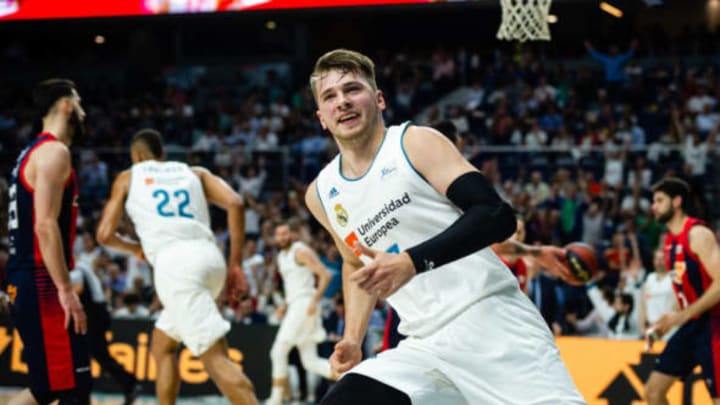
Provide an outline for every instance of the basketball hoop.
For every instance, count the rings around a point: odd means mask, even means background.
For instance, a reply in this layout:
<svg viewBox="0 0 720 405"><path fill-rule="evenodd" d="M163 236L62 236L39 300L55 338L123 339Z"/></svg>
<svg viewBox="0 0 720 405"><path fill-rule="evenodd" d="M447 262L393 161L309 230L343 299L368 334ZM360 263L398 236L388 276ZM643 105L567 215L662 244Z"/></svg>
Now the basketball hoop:
<svg viewBox="0 0 720 405"><path fill-rule="evenodd" d="M548 16L551 3L552 0L500 0L502 8L502 21L499 29L497 33L497 38L501 40L516 40L522 42L530 40L550 40L550 33L548 23Z"/></svg>

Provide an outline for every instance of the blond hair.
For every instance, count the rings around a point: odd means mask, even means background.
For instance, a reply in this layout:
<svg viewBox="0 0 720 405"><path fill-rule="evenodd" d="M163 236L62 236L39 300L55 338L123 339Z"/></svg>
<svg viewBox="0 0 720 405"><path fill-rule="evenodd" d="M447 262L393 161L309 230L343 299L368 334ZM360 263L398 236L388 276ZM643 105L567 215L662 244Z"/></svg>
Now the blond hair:
<svg viewBox="0 0 720 405"><path fill-rule="evenodd" d="M320 78L332 70L340 70L343 74L352 73L362 76L369 83L373 90L377 90L377 86L375 78L375 66L373 61L368 57L358 52L346 49L336 49L322 55L316 62L313 73L310 76L310 84L313 95L317 98L315 85Z"/></svg>

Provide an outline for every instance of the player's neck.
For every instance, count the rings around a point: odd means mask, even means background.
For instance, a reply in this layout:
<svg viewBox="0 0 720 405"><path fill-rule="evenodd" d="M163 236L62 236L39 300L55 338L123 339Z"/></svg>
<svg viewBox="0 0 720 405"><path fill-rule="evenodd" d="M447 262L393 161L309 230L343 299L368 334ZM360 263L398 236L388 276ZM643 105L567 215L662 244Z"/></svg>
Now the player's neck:
<svg viewBox="0 0 720 405"><path fill-rule="evenodd" d="M342 157L342 166L340 169L342 173L351 177L359 177L365 174L370 167L384 139L386 128L382 124L375 127L369 135L361 142L338 142L338 147Z"/></svg>
<svg viewBox="0 0 720 405"><path fill-rule="evenodd" d="M54 116L43 119L43 124L42 133L49 133L56 137L58 140L68 146L70 145L71 141L69 134L67 119L59 116Z"/></svg>
<svg viewBox="0 0 720 405"><path fill-rule="evenodd" d="M685 222L688 217L685 213L678 212L667 222L667 226L670 232L676 235L682 232Z"/></svg>

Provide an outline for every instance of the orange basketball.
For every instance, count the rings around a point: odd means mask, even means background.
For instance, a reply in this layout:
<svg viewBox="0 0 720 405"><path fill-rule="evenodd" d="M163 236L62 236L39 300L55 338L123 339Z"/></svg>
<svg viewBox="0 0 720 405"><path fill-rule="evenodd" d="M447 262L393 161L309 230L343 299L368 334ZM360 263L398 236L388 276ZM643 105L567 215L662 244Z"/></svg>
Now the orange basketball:
<svg viewBox="0 0 720 405"><path fill-rule="evenodd" d="M582 285L588 282L598 271L598 259L594 248L584 243L578 242L574 242L565 246L566 252L564 263L572 274L572 279L565 281L573 285Z"/></svg>

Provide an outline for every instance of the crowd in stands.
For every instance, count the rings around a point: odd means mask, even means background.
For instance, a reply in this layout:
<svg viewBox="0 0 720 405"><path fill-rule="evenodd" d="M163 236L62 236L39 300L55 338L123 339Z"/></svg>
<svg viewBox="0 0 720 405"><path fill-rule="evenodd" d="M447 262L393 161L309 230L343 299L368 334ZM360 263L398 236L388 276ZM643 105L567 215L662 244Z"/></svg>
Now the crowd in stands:
<svg viewBox="0 0 720 405"><path fill-rule="evenodd" d="M698 216L715 222L720 189L708 180L720 174L720 115L718 67L711 63L685 64L645 56L634 43L605 51L587 43L588 53L581 58L549 62L531 52L484 57L463 47L456 50L439 49L426 54L380 52L375 56L378 84L389 104L385 122L396 123L411 119L423 126L448 119L458 131L458 146L464 155L487 175L526 223L526 242L561 245L580 240L597 248L605 276L589 289L570 286L536 268L527 291L555 333L634 338L641 336L641 288L647 274L664 270L654 256L664 229L651 215L651 184L668 174L683 177L692 185ZM205 166L222 176L244 197L246 208L245 272L251 289L239 303L225 308L225 316L243 324L278 324L283 291L276 270L273 222L293 216L308 222L303 237L334 275L324 305L330 339L342 335L341 258L329 235L311 220L304 203L305 186L338 151L318 124L308 83L296 83L272 69L253 83L239 73L235 81L217 81L202 69L178 69L166 71L153 88L135 95L107 83L78 81L88 118L88 131L74 159L81 186L81 215L75 251L78 264L91 267L103 280L107 298L117 318L152 318L159 307L152 288L151 270L146 263L99 248L94 240L95 226L115 174L128 166L127 143L134 132L145 127L157 128L165 135L169 157ZM0 141L3 177L8 176L17 151L36 133L27 89L2 92L17 101L0 112ZM378 349L386 308L381 305L371 320L368 352ZM212 210L213 226L218 244L226 247L229 239L222 212ZM7 202L6 179L0 179L3 203ZM126 220L121 231L132 236L132 227Z"/></svg>

